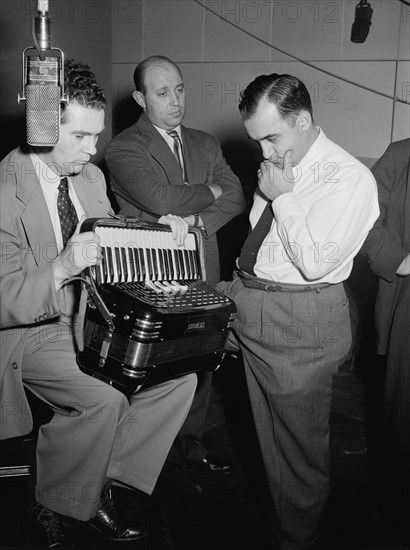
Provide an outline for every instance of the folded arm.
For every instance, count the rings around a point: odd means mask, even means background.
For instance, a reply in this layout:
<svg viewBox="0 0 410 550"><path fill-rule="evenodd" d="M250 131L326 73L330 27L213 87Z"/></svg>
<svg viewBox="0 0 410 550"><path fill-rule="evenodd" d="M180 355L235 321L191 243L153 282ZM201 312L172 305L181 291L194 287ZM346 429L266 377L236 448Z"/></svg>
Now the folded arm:
<svg viewBox="0 0 410 550"><path fill-rule="evenodd" d="M107 149L105 158L110 174L110 179L113 191L138 209L151 213L159 217L170 213L180 216L188 216L194 212L202 210L215 202L215 194L207 183L192 185L184 185L181 178L181 185L171 185L162 167L144 148L140 143L131 143L125 141L112 142Z"/></svg>

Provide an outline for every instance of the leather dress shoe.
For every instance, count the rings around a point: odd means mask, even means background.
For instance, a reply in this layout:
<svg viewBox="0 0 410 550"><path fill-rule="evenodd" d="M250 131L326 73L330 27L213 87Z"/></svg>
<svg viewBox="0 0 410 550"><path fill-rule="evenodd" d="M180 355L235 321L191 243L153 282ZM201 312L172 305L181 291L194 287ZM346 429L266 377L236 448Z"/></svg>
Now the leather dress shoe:
<svg viewBox="0 0 410 550"><path fill-rule="evenodd" d="M226 475L231 473L233 469L231 464L224 460L213 456L209 456L201 460L191 463L195 468L204 473L215 475Z"/></svg>
<svg viewBox="0 0 410 550"><path fill-rule="evenodd" d="M83 527L87 529L95 532L103 537L108 539L113 542L129 542L138 540L147 536L149 530L144 526L123 526L118 523L117 515L114 504L109 496L108 491L103 491L101 498L101 507L97 512L96 516L85 522L81 522L64 517L64 520L69 524Z"/></svg>
<svg viewBox="0 0 410 550"><path fill-rule="evenodd" d="M64 532L64 525L62 520L62 516L37 502L33 502L28 507L24 518L22 521L23 532L25 532L29 543L31 547L41 546L50 549L62 548L67 542Z"/></svg>

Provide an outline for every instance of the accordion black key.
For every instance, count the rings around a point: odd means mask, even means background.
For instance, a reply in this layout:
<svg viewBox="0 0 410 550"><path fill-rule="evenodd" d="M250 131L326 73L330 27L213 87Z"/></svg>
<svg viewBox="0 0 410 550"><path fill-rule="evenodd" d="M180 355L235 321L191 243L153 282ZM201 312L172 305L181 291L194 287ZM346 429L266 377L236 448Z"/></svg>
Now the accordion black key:
<svg viewBox="0 0 410 550"><path fill-rule="evenodd" d="M177 247L168 226L120 218L89 218L82 223L81 232L93 231L100 236L103 258L100 265L88 269L87 278L88 298L84 326L84 347L76 356L81 370L112 385L124 393L129 394L165 380L204 369L212 371L219 367L226 351L227 340L236 312L235 303L206 283L202 235L198 228L190 228L183 247Z"/></svg>

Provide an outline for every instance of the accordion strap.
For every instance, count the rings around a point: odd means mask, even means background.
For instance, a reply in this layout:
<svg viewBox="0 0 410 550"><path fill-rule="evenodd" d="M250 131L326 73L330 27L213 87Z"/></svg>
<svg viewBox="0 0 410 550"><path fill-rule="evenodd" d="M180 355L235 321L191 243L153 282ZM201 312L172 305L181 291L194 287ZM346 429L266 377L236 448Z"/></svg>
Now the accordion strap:
<svg viewBox="0 0 410 550"><path fill-rule="evenodd" d="M91 299L107 324L107 330L105 339L107 351L115 328L110 311L107 308L103 300L96 289L95 283L91 275L86 276L86 278L79 276L68 278L62 283L65 285L77 280L81 282L84 286L81 293L80 300L79 309L76 321L74 324L74 329L77 345L80 351L83 351L84 347L84 327L87 304L88 299L91 298Z"/></svg>

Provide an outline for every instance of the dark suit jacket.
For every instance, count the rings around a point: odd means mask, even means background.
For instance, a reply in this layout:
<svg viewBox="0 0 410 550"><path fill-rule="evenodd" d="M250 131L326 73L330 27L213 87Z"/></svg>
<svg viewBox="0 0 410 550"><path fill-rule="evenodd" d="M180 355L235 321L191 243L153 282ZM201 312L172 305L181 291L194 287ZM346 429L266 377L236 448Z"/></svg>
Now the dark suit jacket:
<svg viewBox="0 0 410 550"><path fill-rule="evenodd" d="M219 280L219 259L216 236L216 232L229 221L245 210L245 200L239 180L233 173L225 161L219 142L216 138L202 131L181 127L189 185L184 184L181 170L176 158L168 145L143 113L136 123L119 134L106 147L105 158L110 174L110 183L122 215L137 216L144 220L155 221L162 215L172 214L184 217L199 212L205 227L204 237L205 255L208 282L215 285ZM219 184L223 191L222 196L215 201L213 194L209 188L208 184Z"/></svg>
<svg viewBox="0 0 410 550"><path fill-rule="evenodd" d="M26 331L41 330L41 324L52 319L57 320L61 314L72 316L73 311L68 311L70 290L64 287L56 293L51 262L58 256L54 232L42 190L29 155L17 148L3 159L0 165L0 234L1 256L0 279L1 314L0 321L1 354L0 359L0 398L1 402L0 439L29 433L32 428L32 420L22 383L21 366ZM106 194L105 180L102 173L95 165L89 164L74 178L73 183L79 199L88 217L106 217L112 209Z"/></svg>
<svg viewBox="0 0 410 550"><path fill-rule="evenodd" d="M371 269L379 276L379 285L375 307L375 318L378 341L378 353L385 354L387 349L392 320L405 279L395 274L397 269L410 250L410 138L390 144L383 156L378 160L372 168L378 187L378 195L380 207L380 215L360 251L368 258Z"/></svg>

